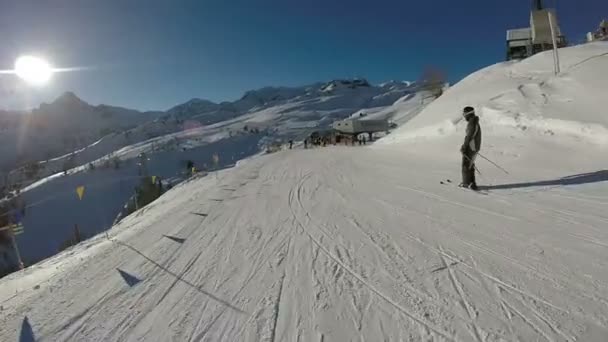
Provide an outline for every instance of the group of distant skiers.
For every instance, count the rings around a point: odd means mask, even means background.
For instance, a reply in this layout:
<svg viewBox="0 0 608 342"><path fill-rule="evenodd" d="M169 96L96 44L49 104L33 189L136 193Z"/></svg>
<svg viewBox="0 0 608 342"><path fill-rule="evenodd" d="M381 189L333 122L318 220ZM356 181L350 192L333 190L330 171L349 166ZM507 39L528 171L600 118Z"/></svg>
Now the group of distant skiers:
<svg viewBox="0 0 608 342"><path fill-rule="evenodd" d="M365 135L366 134L361 134L361 136L348 136L338 135L331 137L309 137L304 140L304 149L314 146L319 146L336 145L342 143L345 145L351 144L352 145L359 144L359 146L363 145L367 145L368 140ZM291 149L293 145L293 141L291 139L289 142L289 149Z"/></svg>

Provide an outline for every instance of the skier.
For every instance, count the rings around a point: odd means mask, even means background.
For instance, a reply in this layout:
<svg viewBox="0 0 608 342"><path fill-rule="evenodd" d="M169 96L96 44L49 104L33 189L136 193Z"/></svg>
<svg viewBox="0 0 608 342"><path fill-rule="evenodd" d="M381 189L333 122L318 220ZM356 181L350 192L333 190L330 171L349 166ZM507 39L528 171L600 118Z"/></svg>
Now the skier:
<svg viewBox="0 0 608 342"><path fill-rule="evenodd" d="M293 146L293 140L289 140L289 149L291 150Z"/></svg>
<svg viewBox="0 0 608 342"><path fill-rule="evenodd" d="M468 106L463 109L463 116L467 122L466 134L463 145L461 146L460 151L462 155L462 182L460 186L474 190L478 190L478 189L475 179L475 158L480 150L482 135L481 128L479 122L479 117L475 115L475 108Z"/></svg>
<svg viewBox="0 0 608 342"><path fill-rule="evenodd" d="M191 171L194 167L194 162L191 160L187 160L186 170Z"/></svg>
<svg viewBox="0 0 608 342"><path fill-rule="evenodd" d="M308 147L308 139L304 139L304 148L307 149Z"/></svg>
<svg viewBox="0 0 608 342"><path fill-rule="evenodd" d="M160 197L162 195L163 191L163 184L161 179L159 176L157 183L157 190L158 196L156 197Z"/></svg>

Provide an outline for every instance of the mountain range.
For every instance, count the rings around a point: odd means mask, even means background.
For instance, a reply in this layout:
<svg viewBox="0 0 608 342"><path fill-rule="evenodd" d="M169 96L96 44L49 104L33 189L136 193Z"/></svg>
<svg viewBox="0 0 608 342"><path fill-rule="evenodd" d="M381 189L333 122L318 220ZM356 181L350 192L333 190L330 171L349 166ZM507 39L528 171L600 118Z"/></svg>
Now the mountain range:
<svg viewBox="0 0 608 342"><path fill-rule="evenodd" d="M90 162L120 148L161 136L195 128L221 124L233 130L239 130L247 126L258 129L272 129L272 138L284 139L299 137L316 127L328 127L334 120L344 118L361 110L378 111L417 91L416 83L390 81L376 86L363 79L320 82L299 87L267 87L247 92L237 101L216 103L208 100L196 98L165 111L144 112L106 105L91 106L71 92L65 93L51 103L43 103L37 108L27 112L0 112L0 169L5 175L0 185L17 182L21 186L25 180L22 175L28 167L36 169L36 177L24 177L33 180L66 169L64 163L58 163L57 159L68 156L72 159L70 167ZM33 167L38 161L41 165Z"/></svg>

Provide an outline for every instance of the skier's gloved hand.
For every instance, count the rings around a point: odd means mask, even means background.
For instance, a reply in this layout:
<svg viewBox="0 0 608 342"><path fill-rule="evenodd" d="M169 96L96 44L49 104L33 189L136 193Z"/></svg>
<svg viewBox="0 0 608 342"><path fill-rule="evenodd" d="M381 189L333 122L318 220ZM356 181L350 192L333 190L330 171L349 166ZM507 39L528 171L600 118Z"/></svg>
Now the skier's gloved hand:
<svg viewBox="0 0 608 342"><path fill-rule="evenodd" d="M467 150L467 146L466 145L462 145L460 149L461 154L465 154L466 150Z"/></svg>

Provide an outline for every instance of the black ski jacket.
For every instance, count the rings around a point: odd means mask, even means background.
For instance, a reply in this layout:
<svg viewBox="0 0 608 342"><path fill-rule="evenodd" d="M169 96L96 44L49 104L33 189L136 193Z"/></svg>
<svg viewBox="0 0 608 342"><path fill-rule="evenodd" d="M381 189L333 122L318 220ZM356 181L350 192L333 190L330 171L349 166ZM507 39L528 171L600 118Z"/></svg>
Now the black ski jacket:
<svg viewBox="0 0 608 342"><path fill-rule="evenodd" d="M482 139L482 135L481 128L479 122L479 117L475 115L470 120L469 118L466 131L466 135L465 137L463 146L468 150L476 153L480 151Z"/></svg>

